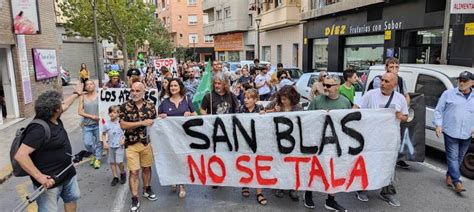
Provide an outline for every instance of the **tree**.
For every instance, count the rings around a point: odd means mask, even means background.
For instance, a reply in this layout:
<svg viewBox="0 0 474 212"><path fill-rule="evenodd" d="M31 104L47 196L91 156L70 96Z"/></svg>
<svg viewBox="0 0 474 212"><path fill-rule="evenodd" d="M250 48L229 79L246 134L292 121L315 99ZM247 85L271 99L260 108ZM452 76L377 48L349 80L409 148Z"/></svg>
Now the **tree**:
<svg viewBox="0 0 474 212"><path fill-rule="evenodd" d="M116 43L123 53L125 62L125 70L128 69L128 55L133 54L137 57L139 47L143 46L145 40L150 39L154 42L148 42L153 45L155 52L156 45L167 49L159 50L163 52L171 51L169 46L165 45L167 37L169 40L169 35L164 27L158 28L161 24L159 20L154 17L155 8L153 4L144 1L116 0L74 0L70 1L65 1L59 4L61 11L61 15L65 16L68 21L64 25L66 32L70 35L78 35L86 37L90 37L94 35L93 20L93 9L94 3L97 3L97 22L99 30L99 36L102 41L104 39ZM153 34L159 31L156 29L160 29L160 34ZM167 33L163 34L163 30Z"/></svg>
<svg viewBox="0 0 474 212"><path fill-rule="evenodd" d="M163 58L170 57L172 56L173 45L170 34L161 22L155 22L152 28L152 33L150 33L148 38L147 39L149 42L149 46L151 51L151 55L159 56Z"/></svg>

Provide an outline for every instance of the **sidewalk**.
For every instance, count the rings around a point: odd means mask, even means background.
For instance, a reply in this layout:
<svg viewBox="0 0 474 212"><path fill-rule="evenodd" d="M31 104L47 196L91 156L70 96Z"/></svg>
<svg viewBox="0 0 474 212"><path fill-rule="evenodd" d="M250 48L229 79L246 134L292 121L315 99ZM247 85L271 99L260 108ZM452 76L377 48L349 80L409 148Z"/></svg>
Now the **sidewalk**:
<svg viewBox="0 0 474 212"><path fill-rule="evenodd" d="M17 130L21 128L26 126L35 117L29 117L19 122L0 130L0 184L3 184L11 175L12 170L10 160L10 147L13 140L15 136ZM79 102L77 98L76 100L67 111L62 114L61 119L68 134L72 131L79 129L80 119L77 113L77 108ZM72 94L74 87L77 82L71 82L71 84L63 87L63 95L65 99Z"/></svg>

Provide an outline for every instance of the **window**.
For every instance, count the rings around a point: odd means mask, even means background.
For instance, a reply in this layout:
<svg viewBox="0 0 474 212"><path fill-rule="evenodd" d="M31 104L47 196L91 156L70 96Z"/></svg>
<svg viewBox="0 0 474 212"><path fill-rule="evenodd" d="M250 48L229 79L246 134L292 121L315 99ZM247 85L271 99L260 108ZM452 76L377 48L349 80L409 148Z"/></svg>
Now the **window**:
<svg viewBox="0 0 474 212"><path fill-rule="evenodd" d="M196 6L197 2L196 4L196 0L187 0L188 7L189 6Z"/></svg>
<svg viewBox="0 0 474 212"><path fill-rule="evenodd" d="M420 74L417 80L415 89L415 93L419 93L424 94L425 102L426 106L431 108L435 108L437 104L438 100L442 94L446 89L446 87L443 82L436 78L435 77L422 74Z"/></svg>
<svg viewBox="0 0 474 212"><path fill-rule="evenodd" d="M248 27L252 27L253 25L253 18L252 14L249 14L248 17Z"/></svg>
<svg viewBox="0 0 474 212"><path fill-rule="evenodd" d="M282 4L282 0L275 0L275 8L281 6Z"/></svg>
<svg viewBox="0 0 474 212"><path fill-rule="evenodd" d="M203 16L203 24L208 24L209 22L209 15L206 13L204 13Z"/></svg>
<svg viewBox="0 0 474 212"><path fill-rule="evenodd" d="M216 16L217 18L215 19L219 20L222 20L222 11L221 10L217 10L216 12Z"/></svg>
<svg viewBox="0 0 474 212"><path fill-rule="evenodd" d="M225 13L225 18L231 18L231 12L230 7L228 7L224 9Z"/></svg>
<svg viewBox="0 0 474 212"><path fill-rule="evenodd" d="M377 64L382 64L383 62L384 40L384 35L373 35L369 36L347 37L346 40L346 45L344 51L344 69L349 68L356 70L368 70L370 66Z"/></svg>
<svg viewBox="0 0 474 212"><path fill-rule="evenodd" d="M318 71L327 71L328 63L328 38L324 38L322 39L314 39L313 42L312 63L312 69Z"/></svg>
<svg viewBox="0 0 474 212"><path fill-rule="evenodd" d="M236 62L240 61L240 52L238 51L229 51L228 54L228 60L232 62Z"/></svg>
<svg viewBox="0 0 474 212"><path fill-rule="evenodd" d="M178 20L180 21L182 19L182 15L178 15Z"/></svg>
<svg viewBox="0 0 474 212"><path fill-rule="evenodd" d="M282 45L277 45L277 63L282 63Z"/></svg>
<svg viewBox="0 0 474 212"><path fill-rule="evenodd" d="M161 0L161 4L162 10L165 10L166 6L166 4L165 0Z"/></svg>
<svg viewBox="0 0 474 212"><path fill-rule="evenodd" d="M292 66L297 67L298 67L299 55L299 45L298 43L294 43L293 46L293 55Z"/></svg>
<svg viewBox="0 0 474 212"><path fill-rule="evenodd" d="M261 57L263 61L265 61L270 62L271 60L271 46L263 46L262 49L262 57Z"/></svg>
<svg viewBox="0 0 474 212"><path fill-rule="evenodd" d="M367 22L378 20L382 20L383 16L383 8L380 8L376 7L378 8L369 9L367 12Z"/></svg>
<svg viewBox="0 0 474 212"><path fill-rule="evenodd" d="M213 36L206 35L205 38L205 43L213 43L214 39L213 41Z"/></svg>
<svg viewBox="0 0 474 212"><path fill-rule="evenodd" d="M196 25L197 23L197 16L195 15L188 15L188 25Z"/></svg>
<svg viewBox="0 0 474 212"><path fill-rule="evenodd" d="M189 36L189 43L192 44L197 44L198 42L198 34L194 33L190 33Z"/></svg>

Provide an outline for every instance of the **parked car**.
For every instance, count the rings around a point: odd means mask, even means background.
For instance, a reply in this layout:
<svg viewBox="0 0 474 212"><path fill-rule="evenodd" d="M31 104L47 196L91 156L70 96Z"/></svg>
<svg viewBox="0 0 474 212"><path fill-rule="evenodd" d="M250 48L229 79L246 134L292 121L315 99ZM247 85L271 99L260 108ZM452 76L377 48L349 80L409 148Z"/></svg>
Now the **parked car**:
<svg viewBox="0 0 474 212"><path fill-rule="evenodd" d="M401 64L399 74L406 81L408 92L420 93L424 95L426 107L426 124L425 129L426 141L426 145L445 152L443 137L438 138L435 133L435 127L432 123L435 108L440 97L445 90L457 87L457 78L462 71L467 71L474 72L474 68L448 65L411 64ZM474 179L474 137L462 164L461 169L462 174L470 179ZM371 66L367 79L367 85L378 75L383 75L385 70L383 65ZM369 86L365 86L365 91Z"/></svg>
<svg viewBox="0 0 474 212"><path fill-rule="evenodd" d="M230 70L229 71L233 73L237 70L238 67L236 66L240 64L239 62L228 62L226 63L230 64Z"/></svg>
<svg viewBox="0 0 474 212"><path fill-rule="evenodd" d="M296 90L298 91L302 98L302 104L305 104L306 102L310 102L311 96L311 89L314 82L316 82L319 77L319 72L309 72L311 73L306 73L302 74L298 81L296 83ZM362 95L362 92L364 88L363 84L359 82L359 83L355 85L356 91L356 95L354 101L357 102L359 101ZM341 80L341 84L345 82L343 78L343 73L341 72L326 72L330 75L337 75L339 76Z"/></svg>
<svg viewBox="0 0 474 212"><path fill-rule="evenodd" d="M299 78L303 75L303 71L297 67L284 67L283 69L288 72L291 78L294 82L297 82ZM269 72L271 74L272 74L277 71L277 68L274 66L273 65Z"/></svg>
<svg viewBox="0 0 474 212"><path fill-rule="evenodd" d="M65 86L69 84L71 79L69 71L65 70L61 65L60 67L60 71L62 83L63 86Z"/></svg>
<svg viewBox="0 0 474 212"><path fill-rule="evenodd" d="M249 70L253 67L255 66L253 60L242 60L244 61L240 61L241 67L244 67L242 66L247 65L249 69ZM259 66L262 67L263 67L268 64L270 64L269 62L265 61L260 61L260 62Z"/></svg>

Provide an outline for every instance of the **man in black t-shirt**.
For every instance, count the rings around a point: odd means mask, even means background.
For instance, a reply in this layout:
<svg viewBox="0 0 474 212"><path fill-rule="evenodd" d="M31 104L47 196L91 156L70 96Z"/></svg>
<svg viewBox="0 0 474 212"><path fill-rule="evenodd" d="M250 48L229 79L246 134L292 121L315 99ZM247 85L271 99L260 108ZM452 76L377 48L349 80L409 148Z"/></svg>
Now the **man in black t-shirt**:
<svg viewBox="0 0 474 212"><path fill-rule="evenodd" d="M201 115L214 114L227 114L238 113L240 107L239 102L236 97L233 93L229 91L229 82L227 78L223 73L218 73L213 76L213 91L205 95L202 101L200 111Z"/></svg>
<svg viewBox="0 0 474 212"><path fill-rule="evenodd" d="M80 193L78 185L74 166L69 166L72 162L71 158L72 154L71 145L66 131L60 119L59 118L64 111L67 110L77 97L81 95L83 86L79 83L75 90L74 94L62 102L62 95L56 91L47 91L39 96L35 103L36 119L41 119L47 122L51 132L51 136L50 140L46 140L45 131L41 125L35 124L31 124L27 129L21 145L16 153L15 158L21 166L30 176L33 183L36 188L43 185L47 190L39 196L36 200L38 207L38 211L58 211L58 196L64 201L64 211L76 211L76 201L80 198ZM59 176L54 177L64 170L66 171Z"/></svg>

